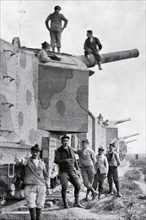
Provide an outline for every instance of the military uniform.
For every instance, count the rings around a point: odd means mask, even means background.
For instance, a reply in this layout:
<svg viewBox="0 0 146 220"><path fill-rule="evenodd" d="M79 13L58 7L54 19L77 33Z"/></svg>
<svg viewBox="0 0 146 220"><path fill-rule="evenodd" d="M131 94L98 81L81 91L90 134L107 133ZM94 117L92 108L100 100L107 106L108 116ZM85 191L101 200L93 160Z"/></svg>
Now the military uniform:
<svg viewBox="0 0 146 220"><path fill-rule="evenodd" d="M108 176L108 180L110 192L108 193L112 193L113 189L113 181L114 181L116 188L117 192L117 196L121 196L119 192L119 182L118 171L118 167L120 164L120 162L118 154L115 152L110 153L109 151L106 155L108 161L109 167Z"/></svg>
<svg viewBox="0 0 146 220"><path fill-rule="evenodd" d="M52 48L55 48L55 43L57 47L57 48L61 48L61 34L63 30L67 25L68 21L63 14L57 13L55 12L51 14L46 18L45 23L48 30L50 31L51 45ZM49 29L49 27L48 22L51 21L51 25ZM64 21L64 27L62 27L62 21ZM58 10L62 10L61 9L58 5Z"/></svg>
<svg viewBox="0 0 146 220"><path fill-rule="evenodd" d="M21 160L21 164L23 164L24 168L24 184L25 186L24 191L24 195L27 202L27 206L28 206L31 218L31 220L41 220L41 213L42 209L44 206L46 194L46 188L49 188L49 179L44 162L39 159L37 151L38 153L40 150L37 144L31 148L32 157L31 157L27 159L23 159ZM36 158L32 156L34 155L32 154L37 154Z"/></svg>
<svg viewBox="0 0 146 220"><path fill-rule="evenodd" d="M63 145L57 149L54 162L59 165L59 173L60 181L62 188L61 193L63 201L64 207L64 208L68 208L67 197L66 197L68 185L68 181L70 181L73 185L75 189L74 191L75 201L74 206L83 208L83 207L79 202L79 194L81 187L80 179L76 171L76 169L78 170L79 168L75 157L74 152L72 148L68 146L64 147ZM62 136L62 140L66 138L70 139L69 138L68 136L64 136L63 138Z"/></svg>

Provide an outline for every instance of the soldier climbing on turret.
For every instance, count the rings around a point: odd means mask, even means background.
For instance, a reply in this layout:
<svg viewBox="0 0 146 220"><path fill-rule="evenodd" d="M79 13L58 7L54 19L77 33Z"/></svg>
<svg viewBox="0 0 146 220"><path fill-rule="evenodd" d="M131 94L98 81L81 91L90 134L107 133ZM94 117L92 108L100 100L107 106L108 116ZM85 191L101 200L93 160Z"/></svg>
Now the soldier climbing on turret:
<svg viewBox="0 0 146 220"><path fill-rule="evenodd" d="M52 51L55 51L55 46L57 46L57 49L60 54L61 42L61 36L62 32L66 27L68 23L68 21L63 14L60 13L61 9L61 7L59 6L55 6L54 9L54 13L50 14L47 18L46 17L45 24L50 33L51 43ZM64 24L62 28L62 25L62 21L64 21ZM50 22L50 27L49 24L49 20Z"/></svg>
<svg viewBox="0 0 146 220"><path fill-rule="evenodd" d="M101 58L99 54L99 52L102 48L102 44L100 42L98 38L93 36L93 31L91 30L87 30L87 39L86 39L84 44L85 56L87 56L90 62L90 54L93 54L95 57L100 71L101 69L102 71L101 64Z"/></svg>

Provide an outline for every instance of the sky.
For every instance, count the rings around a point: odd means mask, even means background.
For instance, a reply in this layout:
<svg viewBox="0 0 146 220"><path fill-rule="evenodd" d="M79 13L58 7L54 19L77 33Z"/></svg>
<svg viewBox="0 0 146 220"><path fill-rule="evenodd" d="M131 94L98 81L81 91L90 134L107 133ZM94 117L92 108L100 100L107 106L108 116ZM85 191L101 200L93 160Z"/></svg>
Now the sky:
<svg viewBox="0 0 146 220"><path fill-rule="evenodd" d="M13 1L1 0L1 38L11 43L13 37L19 37L22 46L37 48L41 48L41 43L45 41L50 42L50 38L49 33L45 26L44 22L48 15L54 11L54 5L60 5L62 9L61 12L68 20L68 25L62 34L62 45L61 52L77 55L81 55L84 53L83 49L83 45L86 38L86 31L89 29L93 30L93 34L100 39L103 47L100 53L105 53L128 50L136 48L139 50L140 54L138 58L130 59L107 64L103 64L103 71L98 71L97 65L91 69L96 73L89 78L89 109L96 118L101 113L105 119L112 120L118 120L126 118L131 118L131 121L118 125L120 137L139 132L140 135L136 137L137 141L128 144L128 153L145 153L145 97L145 41L145 22L146 20L145 15L146 4L145 0L124 0L122 1L118 0L114 1L110 0L106 1L97 0L71 1L66 0L62 1L44 1L24 0ZM132 141L132 138L127 139Z"/></svg>

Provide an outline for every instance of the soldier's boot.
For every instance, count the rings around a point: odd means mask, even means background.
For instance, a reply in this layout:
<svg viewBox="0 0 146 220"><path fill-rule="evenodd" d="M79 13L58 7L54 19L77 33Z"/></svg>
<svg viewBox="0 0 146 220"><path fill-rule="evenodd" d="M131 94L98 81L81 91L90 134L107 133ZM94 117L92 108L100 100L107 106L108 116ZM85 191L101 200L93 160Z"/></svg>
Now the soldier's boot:
<svg viewBox="0 0 146 220"><path fill-rule="evenodd" d="M68 208L69 208L69 207L66 196L66 190L63 190L61 191L63 203L65 209Z"/></svg>
<svg viewBox="0 0 146 220"><path fill-rule="evenodd" d="M94 200L98 194L99 193L95 191L97 190L93 190L95 189L91 186L92 187L88 188L92 193L92 200Z"/></svg>
<svg viewBox="0 0 146 220"><path fill-rule="evenodd" d="M59 54L60 52L60 47L57 47L57 50Z"/></svg>
<svg viewBox="0 0 146 220"><path fill-rule="evenodd" d="M36 208L36 220L41 220L42 209L38 208Z"/></svg>
<svg viewBox="0 0 146 220"><path fill-rule="evenodd" d="M117 197L121 197L121 195L119 191L119 181L115 181L115 184L117 192Z"/></svg>
<svg viewBox="0 0 146 220"><path fill-rule="evenodd" d="M87 55L87 57L90 63L92 61L90 55Z"/></svg>
<svg viewBox="0 0 146 220"><path fill-rule="evenodd" d="M101 61L98 61L97 65L98 63L98 69L101 70L102 70L101 63Z"/></svg>
<svg viewBox="0 0 146 220"><path fill-rule="evenodd" d="M90 189L87 189L86 197L85 198L87 202L89 199L88 197L90 192Z"/></svg>
<svg viewBox="0 0 146 220"><path fill-rule="evenodd" d="M32 220L36 220L36 208L30 208L29 211L31 219Z"/></svg>
<svg viewBox="0 0 146 220"><path fill-rule="evenodd" d="M112 181L109 181L109 190L108 194L113 194L113 185Z"/></svg>
<svg viewBox="0 0 146 220"><path fill-rule="evenodd" d="M55 52L55 47L52 47L52 51Z"/></svg>
<svg viewBox="0 0 146 220"><path fill-rule="evenodd" d="M101 196L102 192L99 192L98 197L98 199L101 199Z"/></svg>
<svg viewBox="0 0 146 220"><path fill-rule="evenodd" d="M85 208L84 209L86 208L79 202L79 192L77 193L75 193L75 204L74 202L73 207Z"/></svg>

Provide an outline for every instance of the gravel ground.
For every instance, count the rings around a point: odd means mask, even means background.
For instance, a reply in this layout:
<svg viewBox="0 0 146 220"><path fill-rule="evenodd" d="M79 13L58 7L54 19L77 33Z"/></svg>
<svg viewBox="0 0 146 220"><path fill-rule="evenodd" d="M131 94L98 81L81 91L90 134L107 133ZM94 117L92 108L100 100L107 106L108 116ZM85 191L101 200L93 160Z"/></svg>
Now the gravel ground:
<svg viewBox="0 0 146 220"><path fill-rule="evenodd" d="M126 170L120 170L121 175L120 182L122 197L118 198L114 195L110 196L106 194L106 189L104 194L103 194L101 199L95 198L97 199L93 200L86 201L85 198L86 191L83 187L80 196L80 201L87 209L75 208L72 207L74 202L73 189L71 186L69 188L68 195L67 195L70 207L69 209L63 209L62 202L60 194L60 190L54 193L51 200L51 196L47 196L45 207L43 211L42 220L142 220L146 219L146 209L145 211L146 203L146 197L140 188L138 184L137 184L126 175L124 175L127 170L129 175L133 176L130 173L131 168L128 169L129 166L127 164L121 168ZM26 207L22 207L16 211L6 214L0 217L0 220L30 220L28 211ZM107 189L107 182L105 186Z"/></svg>

